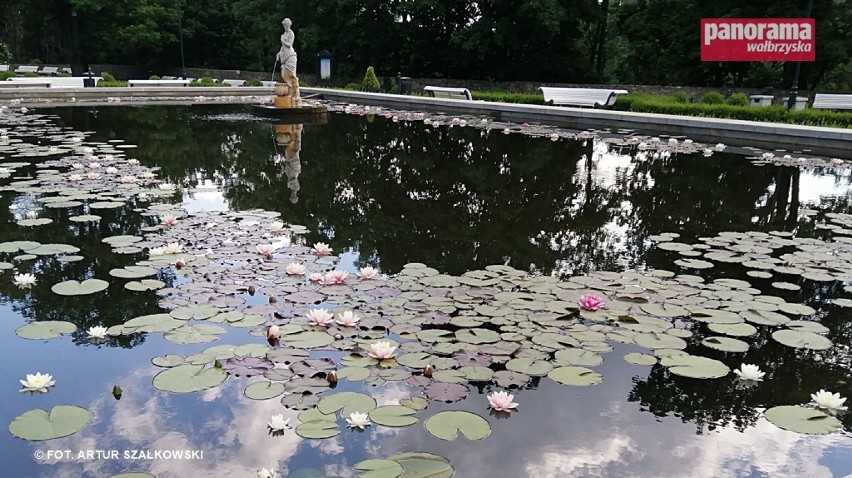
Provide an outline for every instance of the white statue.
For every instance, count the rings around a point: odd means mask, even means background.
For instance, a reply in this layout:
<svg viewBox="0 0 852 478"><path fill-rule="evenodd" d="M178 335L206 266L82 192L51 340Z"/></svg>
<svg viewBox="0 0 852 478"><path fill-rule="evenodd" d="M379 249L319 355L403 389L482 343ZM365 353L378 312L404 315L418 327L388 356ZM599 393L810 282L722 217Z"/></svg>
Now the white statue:
<svg viewBox="0 0 852 478"><path fill-rule="evenodd" d="M292 22L289 18L285 18L282 22L285 31L280 36L281 47L277 55L277 59L281 64L281 74L283 82L288 86L288 94L285 96L299 98L298 87L298 79L296 75L297 61L297 55L293 47L295 35L291 28Z"/></svg>

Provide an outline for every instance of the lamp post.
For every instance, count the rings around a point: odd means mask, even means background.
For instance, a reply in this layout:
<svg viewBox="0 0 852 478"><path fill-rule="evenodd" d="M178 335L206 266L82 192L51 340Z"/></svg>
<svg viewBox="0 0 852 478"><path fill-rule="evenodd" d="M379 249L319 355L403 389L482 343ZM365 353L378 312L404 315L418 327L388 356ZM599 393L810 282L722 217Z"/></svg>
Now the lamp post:
<svg viewBox="0 0 852 478"><path fill-rule="evenodd" d="M181 56L182 78L184 80L187 78L184 57L184 48L183 44L182 25L182 12L179 18L179 34L180 50Z"/></svg>
<svg viewBox="0 0 852 478"><path fill-rule="evenodd" d="M80 50L79 34L78 23L78 12L76 6L72 6L71 10L72 22L72 31L74 47L74 54L78 68L82 69L82 64Z"/></svg>
<svg viewBox="0 0 852 478"><path fill-rule="evenodd" d="M793 109L796 104L798 96L798 83L800 74L801 66L801 61L797 61L796 66L794 72L793 80L789 94L787 105L787 109ZM806 10L805 14L805 18L809 18L811 14L813 8L814 0L809 0Z"/></svg>

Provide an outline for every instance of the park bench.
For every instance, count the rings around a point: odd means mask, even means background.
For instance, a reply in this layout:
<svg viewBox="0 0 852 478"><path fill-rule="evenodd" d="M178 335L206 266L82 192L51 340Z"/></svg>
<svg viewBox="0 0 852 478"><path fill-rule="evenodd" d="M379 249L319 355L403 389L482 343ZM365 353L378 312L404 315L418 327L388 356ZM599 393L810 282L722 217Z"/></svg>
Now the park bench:
<svg viewBox="0 0 852 478"><path fill-rule="evenodd" d="M263 87L274 87L276 86L276 82L274 81L261 81Z"/></svg>
<svg viewBox="0 0 852 478"><path fill-rule="evenodd" d="M188 86L189 82L188 80L127 80L128 87L140 86L143 87L165 87L184 86Z"/></svg>
<svg viewBox="0 0 852 478"><path fill-rule="evenodd" d="M230 86L237 86L235 87L245 86L246 80L229 79L225 79L221 82Z"/></svg>
<svg viewBox="0 0 852 478"><path fill-rule="evenodd" d="M85 81L89 77L63 77L41 78L19 77L13 77L8 79L9 82L20 83L32 83L41 84L48 83L50 88L83 88L85 85ZM98 81L102 81L103 77L92 77L96 86Z"/></svg>
<svg viewBox="0 0 852 478"><path fill-rule="evenodd" d="M4 72L9 71L9 65L2 64L4 65L0 65L0 72Z"/></svg>
<svg viewBox="0 0 852 478"><path fill-rule="evenodd" d="M45 66L37 73L40 75L57 75L59 71L59 67L51 66Z"/></svg>
<svg viewBox="0 0 852 478"><path fill-rule="evenodd" d="M553 105L566 106L597 107L598 108L613 106L618 95L629 93L625 90L577 88L541 87L545 103Z"/></svg>
<svg viewBox="0 0 852 478"><path fill-rule="evenodd" d="M69 67L63 67L59 69L59 73L62 74L73 74L72 69Z"/></svg>
<svg viewBox="0 0 852 478"><path fill-rule="evenodd" d="M161 80L177 80L178 78L179 77L173 76L165 76L165 75L160 77Z"/></svg>
<svg viewBox="0 0 852 478"><path fill-rule="evenodd" d="M38 73L39 67L37 66L19 66L18 68L13 71L17 74L32 73Z"/></svg>
<svg viewBox="0 0 852 478"><path fill-rule="evenodd" d="M34 81L23 82L19 81L0 81L0 89L32 88L48 88L52 86L50 80L43 80L36 78L30 78L30 80L36 80Z"/></svg>
<svg viewBox="0 0 852 478"><path fill-rule="evenodd" d="M834 94L816 93L813 103L812 108L820 109L852 110L852 94Z"/></svg>
<svg viewBox="0 0 852 478"><path fill-rule="evenodd" d="M442 87L434 86L426 86L422 89L427 92L430 97L465 100L472 100L472 96L469 90L465 88Z"/></svg>

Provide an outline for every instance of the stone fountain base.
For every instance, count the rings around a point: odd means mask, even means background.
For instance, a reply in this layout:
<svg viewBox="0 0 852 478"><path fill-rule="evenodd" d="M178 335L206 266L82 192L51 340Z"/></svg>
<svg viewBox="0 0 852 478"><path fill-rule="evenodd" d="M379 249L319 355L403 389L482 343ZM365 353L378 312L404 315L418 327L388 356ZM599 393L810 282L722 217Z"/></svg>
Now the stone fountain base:
<svg viewBox="0 0 852 478"><path fill-rule="evenodd" d="M328 113L326 107L313 105L303 105L300 97L293 97L288 95L289 87L284 83L277 83L275 88L276 96L273 105L252 105L252 112L257 115L276 120L277 123L284 124L309 123L327 123L328 119Z"/></svg>

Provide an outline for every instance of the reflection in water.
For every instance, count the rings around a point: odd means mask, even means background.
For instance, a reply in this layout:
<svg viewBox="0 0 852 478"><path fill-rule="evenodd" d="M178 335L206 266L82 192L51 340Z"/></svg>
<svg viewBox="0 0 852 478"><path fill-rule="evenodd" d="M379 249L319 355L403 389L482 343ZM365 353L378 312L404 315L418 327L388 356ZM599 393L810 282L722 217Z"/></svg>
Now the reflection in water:
<svg viewBox="0 0 852 478"><path fill-rule="evenodd" d="M233 113L234 107L102 108L96 118L76 109L57 109L63 120L81 130L94 130L98 140L124 139L141 145L132 154L182 189L190 210L265 208L280 211L285 221L307 226L315 237L353 258L349 268L370 264L392 274L409 262L422 262L453 274L497 263L564 277L583 271L651 267L687 273L671 263L679 255L654 248L648 236L665 231L680 233L684 242L723 231L792 231L798 235L824 237L813 225L828 212L850 212L850 178L834 171L754 165L736 155L656 158L596 141L555 141L471 129L336 116L329 125L273 126L276 142L270 146L270 126ZM735 367L741 362L760 364L768 379L753 389L744 389L731 377L708 384L670 375L664 367L638 367L621 363L622 349L606 354L604 383L585 389L566 390L547 380L517 394L520 412L504 421L487 417L494 429L489 439L461 445L434 440L419 426L398 429L379 427L321 442L299 440L292 432L280 437L267 436L265 424L274 412L296 417L276 400L250 402L241 392L253 380L231 377L221 388L181 397L152 391L150 357L166 353L192 354L207 347L175 346L155 336L114 337L97 349L81 335L91 325L114 325L132 317L160 312L155 293L132 293L117 286L83 301L63 298L42 287L23 292L4 279L0 291L6 304L0 327L10 343L0 354L8 362L26 361L28 371L56 372L58 387L42 397L25 397L8 387L0 388L0 399L10 408L6 420L28 409L66 403L86 405L95 412L96 422L79 434L49 444L62 449L203 449L204 461L87 462L34 463L30 457L40 445L4 437L0 445L9 454L15 476L99 476L125 470L147 470L161 476L252 476L259 467L276 467L291 474L311 468L304 476L353 476L352 465L362 459L417 449L449 456L461 477L580 476L842 476L851 473L852 442L847 432L812 438L777 429L759 416L770 405L807 402L809 393L828 386L846 396L852 395L848 380L850 325L844 310L827 304L828 298L849 296L840 283L803 282L801 291L772 291L785 300L813 305L836 347L817 356L781 346L769 339L767 329L750 339L755 347L740 356L705 350L701 352ZM62 210L44 210L55 221L38 229L41 237L78 246L87 260L63 264L45 257L32 260L41 281L48 284L84 277L105 277L111 269L133 263L139 256L113 254L100 243L105 236L141 234L156 219L138 214L133 204L103 212L100 223L69 223ZM67 320L79 325L72 341L24 344L13 336L15 327L29 320ZM14 226L9 204L30 205L30 197L3 190L0 197L0 241L25 240L33 233ZM701 273L708 281L718 277L743 278L767 292L775 279L747 278L739 267L723 265ZM432 404L420 418L444 409L465 409L484 414L486 387L459 405ZM411 393L406 385L396 384L370 390L383 403L394 403ZM690 352L707 333L703 324L691 324ZM241 332L221 342L238 345L255 340ZM114 401L108 391L118 382L125 391L122 400ZM173 286L180 280L173 270L158 278ZM18 367L3 374L4 383L16 383ZM58 351L69 360L53 365L48 357ZM303 172L300 159L303 151L313 162ZM820 209L817 214L803 213L802 204ZM840 417L849 430L849 416Z"/></svg>

